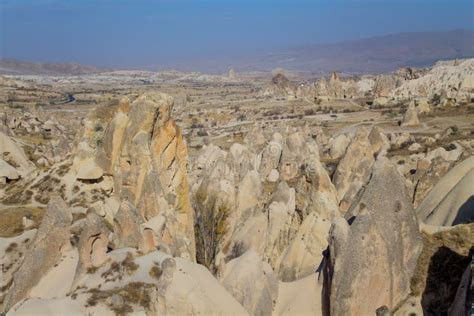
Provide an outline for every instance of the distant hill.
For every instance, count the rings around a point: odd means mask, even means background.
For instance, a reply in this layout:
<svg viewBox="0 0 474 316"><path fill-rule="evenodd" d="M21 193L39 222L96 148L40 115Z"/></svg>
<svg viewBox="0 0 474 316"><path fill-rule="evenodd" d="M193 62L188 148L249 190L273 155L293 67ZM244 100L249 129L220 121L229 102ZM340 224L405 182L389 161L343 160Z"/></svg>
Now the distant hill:
<svg viewBox="0 0 474 316"><path fill-rule="evenodd" d="M75 75L97 73L105 70L94 67L85 66L75 63L38 63L26 61L21 61L14 59L0 59L0 74L7 75Z"/></svg>
<svg viewBox="0 0 474 316"><path fill-rule="evenodd" d="M291 70L307 70L315 72L328 72L332 71L362 73L376 73L393 71L400 67L408 66L413 67L422 67L429 66L439 60L474 57L474 30L455 30L446 32L429 32L403 33L350 41L328 44L314 45L289 49L285 51L267 55L250 64L250 69L254 65L260 68L264 67L268 69L279 67Z"/></svg>
<svg viewBox="0 0 474 316"><path fill-rule="evenodd" d="M474 30L454 30L443 32L428 32L402 33L356 40L327 44L320 44L289 48L283 51L251 56L224 56L209 58L189 59L173 62L161 63L157 60L156 65L143 68L154 71L159 70L174 69L182 71L196 71L218 73L226 73L230 67L240 71L269 71L276 68L314 73L329 73L333 71L344 73L381 73L394 71L401 67L425 67L433 65L436 61L469 58L474 56ZM22 61L11 59L0 59L0 74L31 74L54 75L74 75L96 73L109 70L85 66L74 63L38 63Z"/></svg>

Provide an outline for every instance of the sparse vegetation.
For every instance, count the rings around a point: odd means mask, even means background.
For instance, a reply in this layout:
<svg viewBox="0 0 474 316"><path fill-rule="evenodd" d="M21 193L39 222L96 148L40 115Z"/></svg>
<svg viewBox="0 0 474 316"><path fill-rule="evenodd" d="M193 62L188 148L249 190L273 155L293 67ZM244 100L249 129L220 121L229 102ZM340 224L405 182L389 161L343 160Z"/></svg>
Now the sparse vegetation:
<svg viewBox="0 0 474 316"><path fill-rule="evenodd" d="M149 312L151 307L151 298L149 294L149 289L153 288L155 285L141 282L132 282L121 288L116 288L108 290L91 289L87 292L91 295L87 300L87 306L96 306L100 303L105 304L117 315L128 315L134 311L133 306L139 306L147 312ZM118 296L121 299L109 301L109 299L114 296ZM111 303L116 302L118 303Z"/></svg>
<svg viewBox="0 0 474 316"><path fill-rule="evenodd" d="M246 250L244 245L243 242L239 241L237 242L235 242L232 247L231 250L227 255L225 259L226 262L231 261L231 260L239 257L243 254L244 254Z"/></svg>
<svg viewBox="0 0 474 316"><path fill-rule="evenodd" d="M7 253L7 254L12 252L18 248L18 244L16 243L12 243L5 249L5 253Z"/></svg>
<svg viewBox="0 0 474 316"><path fill-rule="evenodd" d="M103 278L107 281L114 281L118 279L121 280L124 276L126 274L130 275L134 273L139 267L134 261L133 255L129 251L123 261L119 262L112 262L109 269L102 273L101 276Z"/></svg>
<svg viewBox="0 0 474 316"><path fill-rule="evenodd" d="M159 265L156 265L156 264L150 268L149 275L154 278L158 280L159 280L163 272Z"/></svg>
<svg viewBox="0 0 474 316"><path fill-rule="evenodd" d="M218 249L219 243L227 231L228 226L227 221L230 211L230 206L222 201L218 200L216 196L212 195L210 196L206 195L204 188L200 188L194 198L194 207L196 212L195 227L196 251L196 256L197 262L206 266L210 271L214 273L216 272L214 262Z"/></svg>
<svg viewBox="0 0 474 316"><path fill-rule="evenodd" d="M8 208L0 210L0 218L2 219L0 222L0 237L12 237L20 234L24 231L23 222L23 217L29 217L34 221L34 225L29 229L38 227L43 217L44 209L36 207L28 207L16 207Z"/></svg>

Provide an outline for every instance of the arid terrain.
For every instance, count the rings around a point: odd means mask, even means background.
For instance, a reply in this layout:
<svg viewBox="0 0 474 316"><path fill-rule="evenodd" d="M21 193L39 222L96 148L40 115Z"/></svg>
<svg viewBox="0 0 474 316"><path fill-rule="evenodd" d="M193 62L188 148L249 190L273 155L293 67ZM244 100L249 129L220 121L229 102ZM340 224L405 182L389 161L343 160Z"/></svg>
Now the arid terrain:
<svg viewBox="0 0 474 316"><path fill-rule="evenodd" d="M70 64L73 74L57 75L61 65L47 67L48 74L22 75L11 73L0 78L0 310L9 315L126 315L130 314L175 315L468 315L474 303L471 266L474 236L474 59L440 61L428 68L402 68L392 73L357 75L332 73L317 76L306 72L277 71L229 72L221 76L194 72L84 69Z"/></svg>

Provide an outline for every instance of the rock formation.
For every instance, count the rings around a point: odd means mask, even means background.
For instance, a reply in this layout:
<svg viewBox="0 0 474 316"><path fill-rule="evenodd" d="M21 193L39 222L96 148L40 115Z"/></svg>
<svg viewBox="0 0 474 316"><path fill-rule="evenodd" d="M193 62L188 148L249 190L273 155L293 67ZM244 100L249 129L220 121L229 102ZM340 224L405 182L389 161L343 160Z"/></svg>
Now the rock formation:
<svg viewBox="0 0 474 316"><path fill-rule="evenodd" d="M406 127L412 127L420 125L420 121L419 121L417 112L415 106L416 105L412 102L411 102L408 107L403 117L403 119L401 123L401 126Z"/></svg>
<svg viewBox="0 0 474 316"><path fill-rule="evenodd" d="M429 71L408 68L384 75L331 75L313 82L309 74L292 73L295 83L278 73L269 85L260 73L208 75L198 73L117 71L84 77L30 77L0 78L0 99L10 103L0 106L0 311L12 315L38 314L123 315L135 314L268 315L422 315L466 314L474 232L473 216L474 144L472 129L469 78L471 70L470 60L438 64ZM159 86L176 96L176 104L171 96L153 91ZM401 127L397 119L408 104ZM447 109L438 106L445 103L461 105ZM74 96L61 91L76 91ZM266 93L275 99L261 98ZM415 91L407 95L399 91Z"/></svg>
<svg viewBox="0 0 474 316"><path fill-rule="evenodd" d="M297 89L296 85L289 80L286 76L281 73L277 73L271 80L271 84L264 89L262 93L263 96L278 97L283 97L291 100L295 99L297 93Z"/></svg>
<svg viewBox="0 0 474 316"><path fill-rule="evenodd" d="M379 158L375 164L371 179L369 183L357 201L346 214L345 219L339 219L333 222L329 236L329 255L325 261L325 289L330 315L369 315L382 306L386 306L391 309L404 300L410 294L410 282L422 247L421 236L418 230L417 221L402 178L394 166L389 163L386 158Z"/></svg>
<svg viewBox="0 0 474 316"><path fill-rule="evenodd" d="M224 286L242 305L248 311L250 315L267 315L272 313L274 304L278 295L278 283L277 279L273 274L272 268L267 263L263 263L255 251L250 250L241 256L229 262L220 280ZM248 294L252 292L256 293L253 296Z"/></svg>
<svg viewBox="0 0 474 316"><path fill-rule="evenodd" d="M70 246L69 235L70 226L72 221L72 216L63 200L59 197L53 197L49 203L40 227L29 249L25 256L21 265L14 275L13 284L9 291L4 303L4 310L6 311L21 300L28 297L30 292L41 280L55 264L57 264L63 254L67 251Z"/></svg>
<svg viewBox="0 0 474 316"><path fill-rule="evenodd" d="M105 118L105 127L103 132L96 132L86 124L83 141L79 145L79 151L72 168L77 171L76 177L79 182L83 180L103 182L105 177L112 177L113 191L107 198L114 197L124 201L116 216L122 220L115 220L118 236L118 245L140 247L144 241L139 242L137 234L144 234L127 225L140 225L159 215L165 216L165 227L159 236L154 239L157 243L151 247L161 247L173 254L191 259L195 258L193 224L194 213L190 201L187 178L187 149L180 130L170 116L174 100L165 94L150 93L134 98L126 98L120 101L116 113ZM133 237L127 231L133 232Z"/></svg>
<svg viewBox="0 0 474 316"><path fill-rule="evenodd" d="M7 164L11 167L15 168L18 173L24 177L29 172L33 170L33 165L28 159L25 154L23 149L11 138L4 133L0 132L0 158L3 162L5 170L8 167L4 164Z"/></svg>
<svg viewBox="0 0 474 316"><path fill-rule="evenodd" d="M474 190L472 185L474 178L474 157L469 157L449 171L432 189L417 209L417 213L420 219L426 224L444 226L448 226L472 222L474 218L474 199L473 201Z"/></svg>
<svg viewBox="0 0 474 316"><path fill-rule="evenodd" d="M429 99L443 99L445 98L455 100L459 102L470 100L470 94L474 87L474 59L468 59L457 64L453 62L447 63L440 63L436 65L425 75L413 80L406 81L399 87L392 92L393 96L404 98L417 97L425 97Z"/></svg>
<svg viewBox="0 0 474 316"><path fill-rule="evenodd" d="M341 211L345 212L349 207L351 202L363 184L367 181L374 163L374 158L372 146L368 138L369 132L364 128L360 128L349 145L343 157L339 163L333 177L333 181L337 191L338 200L340 201L340 205Z"/></svg>

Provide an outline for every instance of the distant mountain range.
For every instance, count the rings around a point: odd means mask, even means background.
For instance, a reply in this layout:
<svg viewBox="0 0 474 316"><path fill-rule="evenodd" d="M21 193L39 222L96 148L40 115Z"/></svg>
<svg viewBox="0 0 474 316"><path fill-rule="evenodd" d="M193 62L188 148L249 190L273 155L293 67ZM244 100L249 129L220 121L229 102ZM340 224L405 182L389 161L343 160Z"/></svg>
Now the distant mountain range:
<svg viewBox="0 0 474 316"><path fill-rule="evenodd" d="M427 67L439 60L474 57L474 30L456 30L445 32L429 32L403 33L337 43L316 45L294 48L284 52L270 54L259 59L256 64L270 69L276 67L293 70L309 70L315 72L328 72L332 71L362 73L376 73L393 71L403 66L418 67Z"/></svg>
<svg viewBox="0 0 474 316"><path fill-rule="evenodd" d="M101 72L105 70L94 67L85 66L75 63L38 63L13 59L0 59L0 74L9 75L77 75L95 73Z"/></svg>
<svg viewBox="0 0 474 316"><path fill-rule="evenodd" d="M241 71L267 71L277 68L315 73L328 73L332 71L347 73L380 73L393 71L401 67L427 67L439 60L459 59L474 57L474 30L454 30L445 32L425 32L403 33L328 44L321 44L290 48L284 51L271 53L261 56L234 58L225 57L208 60L182 62L177 65L170 63L159 66L149 67L153 70L172 68L183 71L224 72L231 68ZM21 61L10 59L0 59L0 74L74 75L96 73L107 70L73 63L37 63Z"/></svg>

